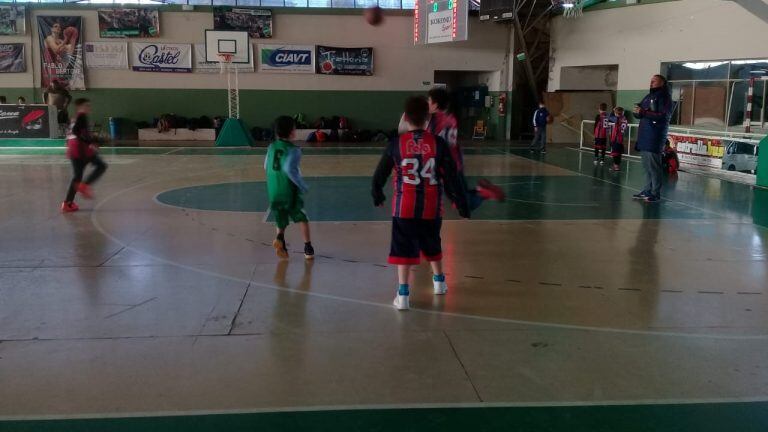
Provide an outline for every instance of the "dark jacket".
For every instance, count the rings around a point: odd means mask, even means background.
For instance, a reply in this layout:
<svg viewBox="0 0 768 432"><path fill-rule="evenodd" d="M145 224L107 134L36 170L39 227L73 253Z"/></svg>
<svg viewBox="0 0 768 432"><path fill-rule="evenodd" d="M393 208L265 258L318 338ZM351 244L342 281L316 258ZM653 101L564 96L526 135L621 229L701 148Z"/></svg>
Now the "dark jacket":
<svg viewBox="0 0 768 432"><path fill-rule="evenodd" d="M672 114L672 99L667 85L656 89L651 89L650 93L644 98L640 104L641 111L634 116L640 119L638 134L638 138L636 142L635 149L639 151L643 151L661 154L664 148L667 136L669 126L669 122Z"/></svg>
<svg viewBox="0 0 768 432"><path fill-rule="evenodd" d="M535 111L533 119L533 123L534 127L546 128L548 121L549 113L546 107L540 107Z"/></svg>

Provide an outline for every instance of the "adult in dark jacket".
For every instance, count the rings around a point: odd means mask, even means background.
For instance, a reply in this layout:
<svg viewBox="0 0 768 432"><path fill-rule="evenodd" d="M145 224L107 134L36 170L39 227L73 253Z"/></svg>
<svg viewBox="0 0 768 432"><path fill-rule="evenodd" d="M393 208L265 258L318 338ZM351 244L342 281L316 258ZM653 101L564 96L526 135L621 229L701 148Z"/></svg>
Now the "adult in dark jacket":
<svg viewBox="0 0 768 432"><path fill-rule="evenodd" d="M547 109L544 101L540 101L539 107L535 112L533 118L533 124L535 133L534 138L529 147L529 151L539 150L542 154L546 153L546 144L547 136L546 131L549 120L550 114Z"/></svg>
<svg viewBox="0 0 768 432"><path fill-rule="evenodd" d="M651 80L650 91L639 104L635 105L634 114L640 121L635 149L641 153L642 162L646 177L646 185L642 191L633 197L637 199L642 199L648 202L656 202L660 200L660 195L662 175L662 155L667 136L672 110L672 101L666 78L661 75L654 75Z"/></svg>

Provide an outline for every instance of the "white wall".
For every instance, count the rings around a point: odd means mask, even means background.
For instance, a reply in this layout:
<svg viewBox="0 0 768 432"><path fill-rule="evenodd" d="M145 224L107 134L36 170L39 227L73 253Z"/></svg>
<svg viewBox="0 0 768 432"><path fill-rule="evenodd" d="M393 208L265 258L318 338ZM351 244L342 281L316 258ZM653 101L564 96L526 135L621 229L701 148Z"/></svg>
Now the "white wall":
<svg viewBox="0 0 768 432"><path fill-rule="evenodd" d="M758 58L768 58L768 48L765 42L768 37L768 25L733 2L720 0L682 0L676 1L586 12L582 17L573 19L555 18L552 24L552 62L550 66L549 91L559 90L561 66L573 66L619 64L618 90L638 90L647 88L652 75L660 72L660 63L665 61Z"/></svg>
<svg viewBox="0 0 768 432"><path fill-rule="evenodd" d="M562 67L560 70L560 90L616 90L618 82L618 65L610 65L608 66L575 66Z"/></svg>
<svg viewBox="0 0 768 432"><path fill-rule="evenodd" d="M319 44L343 46L374 46L375 70L373 77L347 77L315 75L254 73L240 74L240 86L245 89L310 90L424 90L426 82L433 82L433 70L500 71L506 67L509 48L509 30L507 26L480 22L470 17L470 41L427 46L414 46L412 42L412 16L387 15L383 24L377 27L369 26L360 15L321 15L281 14L278 8L274 12L275 37L266 43ZM218 88L227 86L222 77L211 74L178 74L96 70L86 69L86 84L87 88ZM39 86L39 54L35 16L40 15L79 15L84 17L84 41L99 41L96 9L73 9L65 10L32 10L27 35L22 37L0 37L0 41L15 42L26 41L29 71L24 74L3 74L0 78L0 87L24 87ZM161 37L152 41L175 43L203 43L203 29L212 28L213 18L211 12L161 12Z"/></svg>

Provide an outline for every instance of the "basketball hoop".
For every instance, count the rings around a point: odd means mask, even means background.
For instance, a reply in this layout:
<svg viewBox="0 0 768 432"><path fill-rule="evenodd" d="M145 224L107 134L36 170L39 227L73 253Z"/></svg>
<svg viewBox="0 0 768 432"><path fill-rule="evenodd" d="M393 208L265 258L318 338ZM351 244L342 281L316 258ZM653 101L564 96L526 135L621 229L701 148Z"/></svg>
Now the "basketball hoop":
<svg viewBox="0 0 768 432"><path fill-rule="evenodd" d="M228 101L228 110L229 118L235 118L239 119L240 115L239 108L239 90L238 71L237 66L232 63L234 55L230 53L221 53L217 54L221 70L221 74L227 73ZM232 79L234 74L234 80Z"/></svg>
<svg viewBox="0 0 768 432"><path fill-rule="evenodd" d="M233 57L235 57L231 54L218 54L219 62L221 70L220 74L222 74L231 67Z"/></svg>

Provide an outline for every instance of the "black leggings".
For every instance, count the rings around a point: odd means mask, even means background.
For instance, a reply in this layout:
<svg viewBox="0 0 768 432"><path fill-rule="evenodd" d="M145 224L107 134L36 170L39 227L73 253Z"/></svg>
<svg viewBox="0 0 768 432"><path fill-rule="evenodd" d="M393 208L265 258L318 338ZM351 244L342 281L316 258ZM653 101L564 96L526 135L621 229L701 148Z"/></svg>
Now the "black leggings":
<svg viewBox="0 0 768 432"><path fill-rule="evenodd" d="M621 154L617 154L619 155L612 156L613 160L613 163L618 166L621 165L622 157L622 155Z"/></svg>
<svg viewBox="0 0 768 432"><path fill-rule="evenodd" d="M595 159L598 159L599 156L602 160L603 159L605 158L606 150L605 148L599 148L595 147L594 151L594 155Z"/></svg>
<svg viewBox="0 0 768 432"><path fill-rule="evenodd" d="M65 202L70 203L74 201L78 186L82 181L86 167L89 163L94 165L94 169L85 180L85 184L89 185L95 182L103 175L107 168L107 165L97 154L91 158L85 159L72 159L73 175L66 197Z"/></svg>

